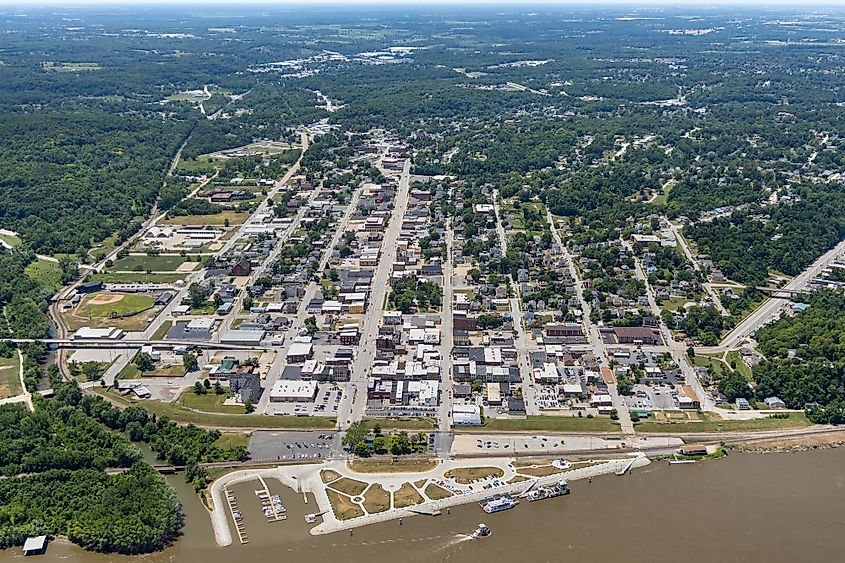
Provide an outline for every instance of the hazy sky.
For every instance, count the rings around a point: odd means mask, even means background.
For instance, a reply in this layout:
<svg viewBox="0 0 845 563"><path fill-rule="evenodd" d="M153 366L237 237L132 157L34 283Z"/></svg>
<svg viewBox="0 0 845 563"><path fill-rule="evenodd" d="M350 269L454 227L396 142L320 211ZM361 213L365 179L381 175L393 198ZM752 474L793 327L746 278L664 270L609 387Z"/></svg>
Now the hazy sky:
<svg viewBox="0 0 845 563"><path fill-rule="evenodd" d="M579 5L584 6L605 5L632 8L643 6L692 6L704 8L718 6L778 6L800 8L806 8L816 5L845 7L845 0L521 0L330 0L0 0L0 5L15 5L23 8L41 5L56 5L69 7L84 5L143 5L160 4L172 6L182 4L207 4L241 6L250 4L277 5L344 5L367 4L392 5L444 5L455 7L462 5L489 5L493 4L529 7L543 5Z"/></svg>

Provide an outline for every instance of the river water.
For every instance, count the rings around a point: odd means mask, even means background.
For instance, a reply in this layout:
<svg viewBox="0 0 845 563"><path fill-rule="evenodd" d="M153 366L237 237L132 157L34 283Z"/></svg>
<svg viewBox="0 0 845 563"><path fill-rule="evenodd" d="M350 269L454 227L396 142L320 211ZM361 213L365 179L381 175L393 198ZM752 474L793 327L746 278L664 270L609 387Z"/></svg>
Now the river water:
<svg viewBox="0 0 845 563"><path fill-rule="evenodd" d="M184 501L187 522L182 539L164 552L131 559L154 563L259 563L290 560L299 563L365 562L372 563L455 561L466 562L621 561L625 559L652 562L776 562L841 560L845 541L845 449L830 450L771 455L735 454L725 459L692 465L669 465L660 461L624 477L609 476L571 483L572 495L531 503L523 502L516 509L493 515L484 514L476 504L459 507L439 517L414 517L367 527L323 536L310 536L303 515L316 509L312 499L306 506L302 496L274 481L268 481L272 492L280 494L288 511L288 521L267 523L260 513L254 482L234 487L251 542L244 545L237 543L228 548L217 548L205 509L179 475L168 477ZM90 553L69 544L54 542L40 561L70 561L86 563L130 563L128 557ZM478 541L466 538L480 521L492 528L493 536ZM21 558L19 548L0 552L0 563Z"/></svg>

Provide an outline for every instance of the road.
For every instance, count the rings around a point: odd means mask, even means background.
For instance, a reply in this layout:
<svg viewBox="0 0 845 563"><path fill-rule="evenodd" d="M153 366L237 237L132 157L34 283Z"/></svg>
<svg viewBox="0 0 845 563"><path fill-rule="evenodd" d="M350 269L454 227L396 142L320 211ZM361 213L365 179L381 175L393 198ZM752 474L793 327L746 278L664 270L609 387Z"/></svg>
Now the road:
<svg viewBox="0 0 845 563"><path fill-rule="evenodd" d="M521 305L521 296L519 290L511 275L507 275L514 294L509 300L513 327L516 332L516 340L515 345L517 352L517 361L520 374L522 394L527 416L532 416L541 414L537 403L531 368L529 364L529 352L524 327ZM507 251L507 239L500 215L498 190L493 190L493 201L497 232L499 236L500 244L503 256Z"/></svg>
<svg viewBox="0 0 845 563"><path fill-rule="evenodd" d="M701 346L695 348L696 353L713 354L720 354L734 349L746 338L771 321L787 303L783 300L770 298L759 307L725 336L718 346L705 347ZM845 253L845 239L832 249L820 257L812 264L782 288L788 290L799 290L805 288L809 281L818 276L820 272L837 258L841 254Z"/></svg>
<svg viewBox="0 0 845 563"><path fill-rule="evenodd" d="M311 280L308 285L295 315L291 320L283 345L279 348L275 359L270 368L264 385L266 389L271 388L274 383L280 379L286 364L286 356L291 344L302 328L307 315L307 305L315 296L320 286L317 282ZM357 207L362 187L359 187L353 194L342 219L335 228L335 233L330 243L324 250L317 271L322 273L327 266L333 252ZM269 400L269 392L263 393L257 408L257 413L268 414Z"/></svg>
<svg viewBox="0 0 845 563"><path fill-rule="evenodd" d="M388 290L392 265L395 260L399 237L404 216L408 206L410 181L410 161L406 161L401 174L398 188L395 198L395 205L390 217L389 225L384 235L381 254L372 282L368 310L365 318L360 348L354 362L350 383L338 409L338 423L344 430L354 421L360 420L365 414L367 398L367 378L375 357L376 348L375 344Z"/></svg>
<svg viewBox="0 0 845 563"><path fill-rule="evenodd" d="M450 417L452 405L452 367L451 356L453 345L453 264L452 256L453 234L451 226L451 218L447 218L445 233L446 252L443 262L443 294L441 318L441 334L440 353L441 361L440 388L440 401L438 411L438 427L441 432L450 429Z"/></svg>
<svg viewBox="0 0 845 563"><path fill-rule="evenodd" d="M607 367L607 350L598 328L591 320L591 307L584 297L583 284L568 248L563 244L551 213L547 210L547 218L554 242L559 248L567 263L570 276L574 283L578 300L581 305L582 318L590 346L600 366ZM617 412L621 429L624 433L629 435L634 434L634 428L627 405L619 393L616 383L610 383L608 389L613 405Z"/></svg>
<svg viewBox="0 0 845 563"><path fill-rule="evenodd" d="M702 271L701 265L691 251L684 236L680 231L678 226L669 222L670 228L677 242L680 246L685 256L692 265L696 272L703 273L705 278L702 285L713 303L722 316L730 316L730 314L723 306L719 297L714 290L712 286L706 278L707 273Z"/></svg>

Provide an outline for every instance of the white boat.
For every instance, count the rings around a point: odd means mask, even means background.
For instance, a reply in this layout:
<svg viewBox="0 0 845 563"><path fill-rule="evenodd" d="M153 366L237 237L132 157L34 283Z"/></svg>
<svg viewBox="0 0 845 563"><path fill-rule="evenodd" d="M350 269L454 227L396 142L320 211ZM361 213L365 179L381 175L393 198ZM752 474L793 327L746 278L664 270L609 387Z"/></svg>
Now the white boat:
<svg viewBox="0 0 845 563"><path fill-rule="evenodd" d="M566 495L570 493L567 482L564 480L559 480L556 484L539 487L529 492L525 497L531 502Z"/></svg>
<svg viewBox="0 0 845 563"><path fill-rule="evenodd" d="M671 459L673 460L669 460L669 464L691 464L695 463L695 460L683 459Z"/></svg>
<svg viewBox="0 0 845 563"><path fill-rule="evenodd" d="M480 523L476 529L471 535L472 539L478 539L490 536L492 532L484 523Z"/></svg>
<svg viewBox="0 0 845 563"><path fill-rule="evenodd" d="M514 508L519 502L508 495L500 495L480 502L480 505L485 512L489 514L498 512Z"/></svg>

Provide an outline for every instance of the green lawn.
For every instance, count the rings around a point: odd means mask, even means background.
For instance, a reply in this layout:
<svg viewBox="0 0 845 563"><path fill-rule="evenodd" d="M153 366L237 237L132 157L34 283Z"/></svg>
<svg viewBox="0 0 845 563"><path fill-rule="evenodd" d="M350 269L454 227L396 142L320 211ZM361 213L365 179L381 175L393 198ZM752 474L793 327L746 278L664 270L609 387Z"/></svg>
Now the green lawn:
<svg viewBox="0 0 845 563"><path fill-rule="evenodd" d="M249 216L249 212L236 212L231 210L211 215L197 215L170 217L161 222L164 224L173 225L212 225L216 226L225 224L226 220L233 226L242 224Z"/></svg>
<svg viewBox="0 0 845 563"><path fill-rule="evenodd" d="M692 362L695 367L705 367L709 369L711 376L715 379L721 378L724 373L729 370L729 367L722 361L714 357L700 354L696 354L696 355Z"/></svg>
<svg viewBox="0 0 845 563"><path fill-rule="evenodd" d="M91 317L106 318L111 314L124 315L137 313L152 307L155 301L155 297L147 294L136 294L130 293L122 294L103 292L87 295L80 305L80 313ZM108 303L97 303L99 299L109 298L110 296L119 297L119 301Z"/></svg>
<svg viewBox="0 0 845 563"><path fill-rule="evenodd" d="M396 429L403 430L432 430L437 428L437 423L436 419L429 417L365 417L364 421L371 429L374 425L378 425L384 430Z"/></svg>
<svg viewBox="0 0 845 563"><path fill-rule="evenodd" d="M148 274L144 272L105 272L95 274L90 276L89 280L94 281L101 281L105 283L152 283L171 284L180 281L184 281L185 274Z"/></svg>
<svg viewBox="0 0 845 563"><path fill-rule="evenodd" d="M28 276L34 280L46 291L50 293L55 293L62 286L61 279L61 268L59 264L51 261L38 259L32 262L26 267L25 271Z"/></svg>
<svg viewBox="0 0 845 563"><path fill-rule="evenodd" d="M19 369L20 369L19 358L17 351L13 351L11 357L7 358L0 357L0 399L17 396L22 392Z"/></svg>
<svg viewBox="0 0 845 563"><path fill-rule="evenodd" d="M736 367L736 371L743 375L746 379L750 381L752 377L752 371L750 367L743 361L738 351L732 351L727 354L726 358L729 365L733 362Z"/></svg>
<svg viewBox="0 0 845 563"><path fill-rule="evenodd" d="M164 340L167 333L173 325L172 321L167 320L163 322L161 326L154 332L152 336L152 340Z"/></svg>
<svg viewBox="0 0 845 563"><path fill-rule="evenodd" d="M132 405L139 405L160 416L166 416L177 422L186 424L190 423L206 427L296 429L331 429L336 427L336 419L328 417L265 416L261 415L199 413L187 410L177 404L165 403L154 400L139 400L129 399L111 391L95 387L94 392L100 395L107 397L114 402L125 406Z"/></svg>
<svg viewBox="0 0 845 563"><path fill-rule="evenodd" d="M803 413L791 412L786 419L767 418L750 420L712 420L705 415L702 422L669 423L659 423L652 421L640 421L636 427L637 432L670 433L689 433L748 432L798 428L802 428L812 425Z"/></svg>
<svg viewBox="0 0 845 563"><path fill-rule="evenodd" d="M176 255L155 256L139 255L129 255L114 262L113 266L108 270L117 271L144 271L148 270L155 271L174 271L187 261L188 257Z"/></svg>
<svg viewBox="0 0 845 563"><path fill-rule="evenodd" d="M244 407L235 405L222 405L227 398L227 394L217 395L212 387L205 395L198 395L193 392L193 389L189 389L183 392L179 398L178 403L186 408L196 410L212 413L244 414Z"/></svg>
<svg viewBox="0 0 845 563"><path fill-rule="evenodd" d="M232 432L230 433L223 433L215 443L218 447L226 449L234 448L241 446L248 448L250 439L250 434L239 432Z"/></svg>
<svg viewBox="0 0 845 563"><path fill-rule="evenodd" d="M499 419L487 418L483 426L469 429L475 431L548 431L571 432L605 432L612 433L621 431L619 425L608 418L597 417L589 418L550 416L529 416L524 419Z"/></svg>

